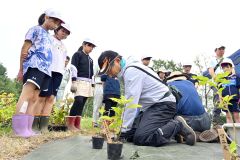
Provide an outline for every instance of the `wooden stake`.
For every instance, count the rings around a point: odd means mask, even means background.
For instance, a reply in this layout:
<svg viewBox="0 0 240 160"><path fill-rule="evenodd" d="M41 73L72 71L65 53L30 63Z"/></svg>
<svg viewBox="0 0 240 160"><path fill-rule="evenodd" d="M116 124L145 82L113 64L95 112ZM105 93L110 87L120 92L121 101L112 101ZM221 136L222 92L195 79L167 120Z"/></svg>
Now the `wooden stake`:
<svg viewBox="0 0 240 160"><path fill-rule="evenodd" d="M112 143L112 140L110 134L109 128L107 123L106 120L103 120L103 122L104 132L107 138L107 141L110 143Z"/></svg>
<svg viewBox="0 0 240 160"><path fill-rule="evenodd" d="M227 160L231 160L231 155L229 149L229 145L228 145L224 129L220 128L222 129L218 129L218 133L219 137L223 152L224 156L224 159Z"/></svg>

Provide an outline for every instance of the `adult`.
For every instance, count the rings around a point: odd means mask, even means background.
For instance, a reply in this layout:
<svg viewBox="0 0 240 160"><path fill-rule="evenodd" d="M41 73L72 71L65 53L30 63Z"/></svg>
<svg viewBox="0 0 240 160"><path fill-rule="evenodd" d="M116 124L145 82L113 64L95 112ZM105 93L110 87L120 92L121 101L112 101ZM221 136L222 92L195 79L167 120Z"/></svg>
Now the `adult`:
<svg viewBox="0 0 240 160"><path fill-rule="evenodd" d="M72 79L72 83L71 90L74 94L74 102L70 110L70 115L66 117L68 129L72 131L76 131L80 129L81 117L84 107L88 97L92 97L93 95L92 83L93 71L93 61L89 55L96 46L94 42L90 39L85 39L82 44L82 45L78 50L72 57L72 61L71 62L73 66Z"/></svg>
<svg viewBox="0 0 240 160"><path fill-rule="evenodd" d="M195 74L191 73L192 64L190 63L184 63L183 66L183 73L187 75L187 80L191 81L194 85L196 88L198 84L198 81L194 79L193 80L193 76L198 76Z"/></svg>
<svg viewBox="0 0 240 160"><path fill-rule="evenodd" d="M219 45L221 46L217 46L214 50L216 55L212 58L211 59L208 69L209 73L214 80L216 76L216 75L220 73L223 73L223 70L221 66L221 62L225 59L229 59L229 61L232 61L228 58L224 58L225 48L225 46ZM214 106L213 113L213 119L212 121L214 126L220 124L221 124L220 116L221 110L220 108L219 110L218 104L219 98L217 94L216 95L217 90L215 88L211 88L213 89L213 97L214 95L213 102ZM233 67L234 69L234 66Z"/></svg>
<svg viewBox="0 0 240 160"><path fill-rule="evenodd" d="M197 91L195 87L191 82L187 80L188 76L178 71L176 71L171 73L169 77L167 77L167 83L170 85L174 86L181 92L182 96L177 105L177 115L179 115L183 117L191 128L195 131L202 132L206 130L210 129L211 123L211 122L210 118L208 114L205 110Z"/></svg>
<svg viewBox="0 0 240 160"><path fill-rule="evenodd" d="M157 73L160 79L160 80L164 81L166 77L165 71L166 73L166 71L162 69L160 69Z"/></svg>
<svg viewBox="0 0 240 160"><path fill-rule="evenodd" d="M124 138L129 138L129 140L133 140L134 144L138 145L153 146L161 146L165 144L169 143L170 139L178 133L182 134L185 138L188 145L194 145L196 140L196 136L193 130L190 128L182 117L178 116L175 117L176 113L176 102L175 98L169 90L169 88L164 84L152 77L147 74L148 73L156 77L159 77L153 70L130 57L126 61L117 53L113 51L104 51L98 59L98 63L101 70L100 74L114 75L116 76L118 75L123 78L125 90L125 97L128 98L133 97L133 104L140 104L142 107L140 113L138 109L126 109L123 115L123 127L121 131Z"/></svg>
<svg viewBox="0 0 240 160"><path fill-rule="evenodd" d="M147 56L146 55L142 56L141 60L143 65L148 66L149 66L150 62L152 57L151 56Z"/></svg>

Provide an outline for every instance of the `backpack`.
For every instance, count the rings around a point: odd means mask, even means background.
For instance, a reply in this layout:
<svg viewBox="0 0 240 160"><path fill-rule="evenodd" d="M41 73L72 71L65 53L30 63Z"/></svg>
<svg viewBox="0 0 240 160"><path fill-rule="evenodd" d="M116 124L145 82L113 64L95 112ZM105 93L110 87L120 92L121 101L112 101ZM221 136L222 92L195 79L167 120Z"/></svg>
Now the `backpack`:
<svg viewBox="0 0 240 160"><path fill-rule="evenodd" d="M155 79L169 88L169 91L165 93L163 97L160 99L163 99L171 95L172 94L173 94L176 100L177 105L178 103L182 97L182 95L180 91L174 86L169 85L153 75L145 70L137 66L128 66L126 69L130 67L133 67L138 69L144 72L148 75Z"/></svg>

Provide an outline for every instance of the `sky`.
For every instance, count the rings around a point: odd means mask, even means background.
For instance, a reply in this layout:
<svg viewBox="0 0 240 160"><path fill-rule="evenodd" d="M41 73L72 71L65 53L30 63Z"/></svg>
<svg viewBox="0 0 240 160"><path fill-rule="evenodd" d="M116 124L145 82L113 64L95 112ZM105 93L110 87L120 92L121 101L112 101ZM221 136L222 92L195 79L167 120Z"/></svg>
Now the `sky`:
<svg viewBox="0 0 240 160"><path fill-rule="evenodd" d="M94 40L97 46L90 55L93 59L95 64L97 64L97 59L101 52L105 50L113 50L125 57L132 55L140 59L141 55L149 55L154 59L173 60L177 63L185 63L192 62L196 56L202 55L208 57L214 55L214 50L217 46L222 45L226 46L226 50L225 55L227 56L237 51L240 47L240 20L239 11L240 1L236 0L67 0L10 0L1 2L0 11L0 17L1 35L0 44L1 50L0 57L0 61L7 69L8 76L12 78L16 77L19 67L19 60L21 48L23 44L25 35L29 28L37 24L38 17L48 8L53 8L60 11L65 20L71 26L71 35L64 41L70 57L75 53L82 43L83 39L90 38Z"/></svg>

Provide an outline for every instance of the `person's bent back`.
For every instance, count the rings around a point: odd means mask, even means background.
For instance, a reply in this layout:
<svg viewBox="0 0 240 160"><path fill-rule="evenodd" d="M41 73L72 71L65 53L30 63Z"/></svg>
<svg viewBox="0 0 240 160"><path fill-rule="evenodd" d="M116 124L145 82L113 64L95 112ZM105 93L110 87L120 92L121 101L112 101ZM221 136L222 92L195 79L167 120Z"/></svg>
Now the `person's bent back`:
<svg viewBox="0 0 240 160"><path fill-rule="evenodd" d="M174 86L181 92L182 96L182 97L177 105L177 114L182 116L193 129L193 130L201 132L210 129L211 121L209 116L206 112L196 89L194 85L190 81L186 80L186 77L180 72L173 72L168 78L168 84ZM170 78L173 77L175 78Z"/></svg>

